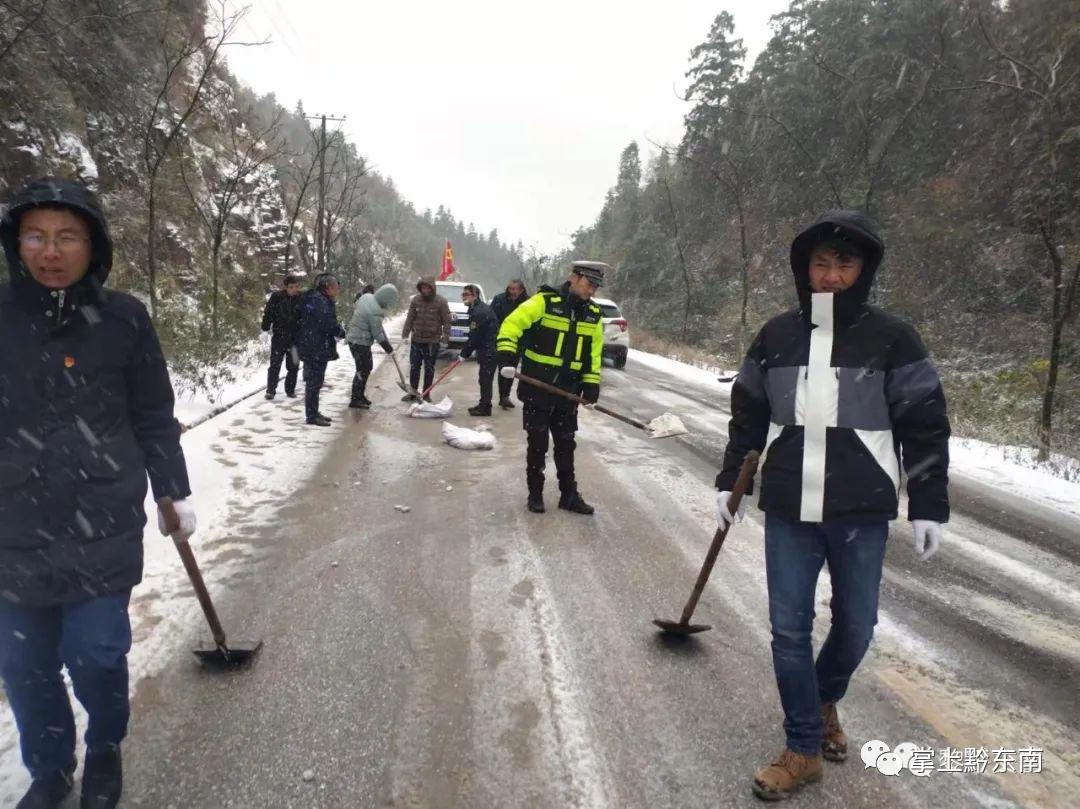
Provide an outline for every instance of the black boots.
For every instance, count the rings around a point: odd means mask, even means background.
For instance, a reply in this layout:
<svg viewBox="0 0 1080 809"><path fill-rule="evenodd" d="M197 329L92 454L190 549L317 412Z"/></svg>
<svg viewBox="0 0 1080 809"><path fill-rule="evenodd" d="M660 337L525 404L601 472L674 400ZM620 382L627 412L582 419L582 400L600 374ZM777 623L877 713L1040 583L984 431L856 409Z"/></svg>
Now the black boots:
<svg viewBox="0 0 1080 809"><path fill-rule="evenodd" d="M578 492L574 492L570 494L562 494L559 500L558 507L578 514L587 515L593 514L595 510L593 506L584 501ZM531 491L528 496L527 504L529 512L538 513L545 513L545 508L542 493L538 491Z"/></svg>
<svg viewBox="0 0 1080 809"><path fill-rule="evenodd" d="M501 398L499 402L499 406L503 409L515 409L515 404L508 398Z"/></svg>
<svg viewBox="0 0 1080 809"><path fill-rule="evenodd" d="M113 809L118 805L122 790L122 767L120 750L97 752L87 752L83 772L80 809ZM16 805L16 809L58 809L73 788L73 773L56 771L34 779L29 789Z"/></svg>
<svg viewBox="0 0 1080 809"><path fill-rule="evenodd" d="M16 809L57 809L72 789L73 785L72 773L57 771L42 776L33 780L28 790L16 805Z"/></svg>
<svg viewBox="0 0 1080 809"><path fill-rule="evenodd" d="M468 409L468 413L473 416L480 417L490 417L492 413L491 405L485 405L479 404Z"/></svg>
<svg viewBox="0 0 1080 809"><path fill-rule="evenodd" d="M574 492L560 495L559 508L583 515L591 515L595 511L594 507L585 502L576 489Z"/></svg>
<svg viewBox="0 0 1080 809"><path fill-rule="evenodd" d="M331 425L331 420L320 413L315 416L307 419L306 424L323 427Z"/></svg>
<svg viewBox="0 0 1080 809"><path fill-rule="evenodd" d="M365 397L351 400L348 406L355 409L370 409L372 402Z"/></svg>
<svg viewBox="0 0 1080 809"><path fill-rule="evenodd" d="M120 750L95 753L88 752L85 759L80 809L114 809L118 804L122 790L122 771Z"/></svg>

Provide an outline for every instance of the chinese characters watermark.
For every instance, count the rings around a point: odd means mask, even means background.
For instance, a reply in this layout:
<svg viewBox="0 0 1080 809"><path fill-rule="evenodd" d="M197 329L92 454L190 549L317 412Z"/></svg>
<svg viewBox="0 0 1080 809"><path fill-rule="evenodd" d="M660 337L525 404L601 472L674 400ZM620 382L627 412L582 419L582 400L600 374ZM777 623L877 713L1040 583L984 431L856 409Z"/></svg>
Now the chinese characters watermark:
<svg viewBox="0 0 1080 809"><path fill-rule="evenodd" d="M929 777L933 772L1012 774L1041 773L1043 768L1043 749L1033 747L988 749L984 747L951 748L947 747L939 751L934 748L920 746L910 742L904 742L893 748L881 740L871 740L861 747L861 756L865 769L873 768L887 776L898 776L905 770L917 777Z"/></svg>

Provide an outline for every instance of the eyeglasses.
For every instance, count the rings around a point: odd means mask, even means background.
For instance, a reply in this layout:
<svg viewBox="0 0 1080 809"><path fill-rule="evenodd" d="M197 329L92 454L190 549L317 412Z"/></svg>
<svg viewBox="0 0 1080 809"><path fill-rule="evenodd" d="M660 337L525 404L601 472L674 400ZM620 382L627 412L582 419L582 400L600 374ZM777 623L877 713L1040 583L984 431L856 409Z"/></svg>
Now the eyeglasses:
<svg viewBox="0 0 1080 809"><path fill-rule="evenodd" d="M27 249L33 251L43 250L51 242L60 252L71 252L90 241L87 238L68 233L63 233L51 238L41 233L32 233L19 237L19 242Z"/></svg>

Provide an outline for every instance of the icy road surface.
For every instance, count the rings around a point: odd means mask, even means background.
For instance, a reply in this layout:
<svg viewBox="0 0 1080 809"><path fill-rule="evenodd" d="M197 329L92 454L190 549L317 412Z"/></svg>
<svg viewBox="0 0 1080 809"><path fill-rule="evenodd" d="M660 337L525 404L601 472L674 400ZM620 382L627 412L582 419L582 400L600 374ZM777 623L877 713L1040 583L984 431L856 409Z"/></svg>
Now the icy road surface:
<svg viewBox="0 0 1080 809"><path fill-rule="evenodd" d="M253 669L221 675L201 670L184 649L208 635L171 547L153 533L146 540L158 556L135 595L134 711L125 753L126 807L760 807L748 788L753 771L782 747L781 713L772 675L760 514L755 508L730 536L694 618L714 627L689 643L666 644L653 632L652 617L678 618L713 532L711 483L725 441L729 385L632 355L625 372L604 369L603 402L646 421L668 409L682 417L692 434L658 441L598 413L582 413L578 457L580 487L598 513L588 518L557 511L553 469L549 463L548 514L530 515L524 508L524 449L519 409L477 421L463 412L476 398L476 363L465 363L443 386L455 403L454 424L489 423L499 441L493 452L461 452L441 442L441 422L405 418L392 366L383 363L369 385L372 411L347 411L351 361L332 363L323 409L335 422L326 431L302 425L302 401L251 399L185 436L185 447L211 446L195 480L197 502L216 503L196 543L227 631L237 638L261 637L266 647ZM1080 519L1070 511L1069 483L1051 501L1004 506L1013 491L955 471L954 513L940 554L926 564L914 558L907 522L894 523L889 544L878 634L840 710L853 753L788 805L814 807L1073 806L1080 791L1080 544ZM859 761L858 748L872 739L943 748L987 748L987 771L887 777ZM1040 749L1042 773L993 773L993 750ZM8 726L2 794L17 795L25 783ZM818 643L827 627L829 590L824 575L818 597Z"/></svg>

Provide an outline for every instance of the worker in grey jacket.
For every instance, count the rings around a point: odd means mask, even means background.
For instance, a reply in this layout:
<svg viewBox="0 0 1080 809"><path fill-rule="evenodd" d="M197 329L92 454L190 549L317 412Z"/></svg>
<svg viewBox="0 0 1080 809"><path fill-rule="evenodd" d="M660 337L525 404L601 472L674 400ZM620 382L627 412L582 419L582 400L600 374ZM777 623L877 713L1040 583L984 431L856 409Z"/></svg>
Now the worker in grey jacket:
<svg viewBox="0 0 1080 809"><path fill-rule="evenodd" d="M357 302L349 322L346 338L356 365L356 373L353 381L350 408L368 409L372 403L365 397L365 387L373 366L371 349L374 344L378 343L388 355L393 349L387 338L383 326L383 319L398 302L399 292L393 284L385 284L373 293L363 294Z"/></svg>

